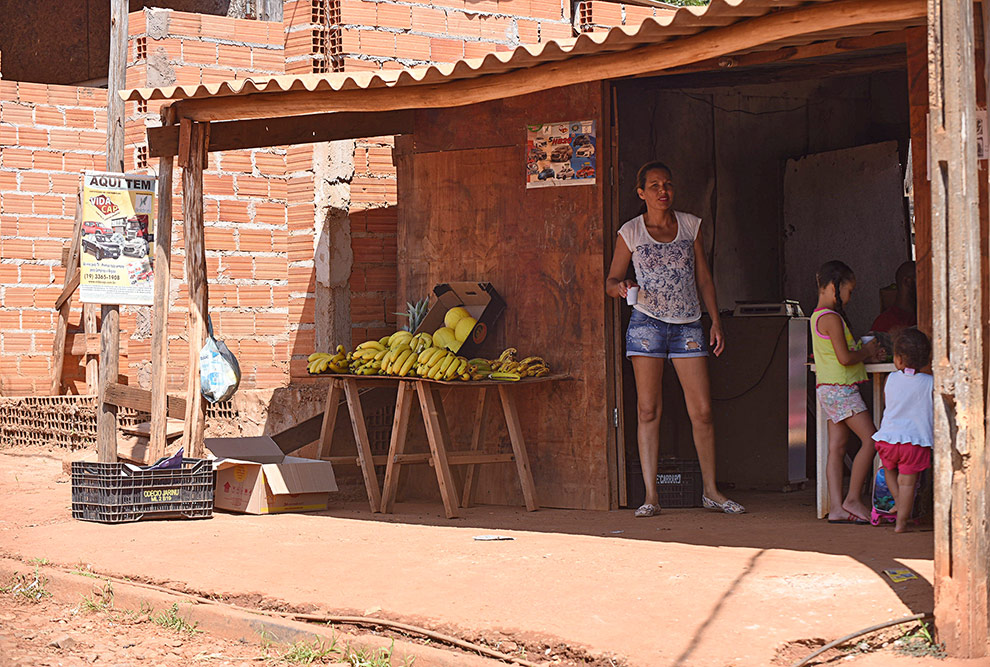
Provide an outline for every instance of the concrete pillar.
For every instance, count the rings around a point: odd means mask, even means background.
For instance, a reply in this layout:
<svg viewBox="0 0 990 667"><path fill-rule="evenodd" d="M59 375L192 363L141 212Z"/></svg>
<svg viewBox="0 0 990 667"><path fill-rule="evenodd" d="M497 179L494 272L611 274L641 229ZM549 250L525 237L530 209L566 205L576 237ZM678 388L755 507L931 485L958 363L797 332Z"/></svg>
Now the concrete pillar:
<svg viewBox="0 0 990 667"><path fill-rule="evenodd" d="M339 342L350 348L351 339L350 278L353 262L349 213L350 203L350 185L354 175L354 159L355 143L352 139L318 144L314 149L314 192L316 211L314 230L316 283L315 324L315 349L329 351Z"/></svg>

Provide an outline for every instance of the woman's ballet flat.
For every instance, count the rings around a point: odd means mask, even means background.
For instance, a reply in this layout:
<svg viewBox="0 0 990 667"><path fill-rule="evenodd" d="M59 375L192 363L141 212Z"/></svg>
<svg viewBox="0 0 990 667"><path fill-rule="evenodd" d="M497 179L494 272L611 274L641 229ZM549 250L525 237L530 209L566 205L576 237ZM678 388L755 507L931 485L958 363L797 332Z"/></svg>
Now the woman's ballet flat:
<svg viewBox="0 0 990 667"><path fill-rule="evenodd" d="M649 504L644 504L634 511L634 517L650 517L658 515L662 512L660 506Z"/></svg>
<svg viewBox="0 0 990 667"><path fill-rule="evenodd" d="M737 502L730 500L728 500L723 503L719 503L703 495L702 498L703 506L706 508L723 512L729 514L741 514L746 512L745 508Z"/></svg>

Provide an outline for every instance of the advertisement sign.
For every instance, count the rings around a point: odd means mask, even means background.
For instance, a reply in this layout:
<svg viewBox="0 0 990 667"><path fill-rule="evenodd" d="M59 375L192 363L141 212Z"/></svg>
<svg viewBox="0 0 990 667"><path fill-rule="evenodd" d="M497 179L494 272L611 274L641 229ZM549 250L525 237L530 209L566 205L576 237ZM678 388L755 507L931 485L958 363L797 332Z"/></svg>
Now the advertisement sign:
<svg viewBox="0 0 990 667"><path fill-rule="evenodd" d="M84 174L82 218L80 297L83 303L145 305L153 304L153 282L152 261L153 235L152 218L157 179L147 175L92 172L88 171Z"/></svg>
<svg viewBox="0 0 990 667"><path fill-rule="evenodd" d="M596 176L596 160L597 146L595 120L539 124L527 126L527 188L594 184Z"/></svg>

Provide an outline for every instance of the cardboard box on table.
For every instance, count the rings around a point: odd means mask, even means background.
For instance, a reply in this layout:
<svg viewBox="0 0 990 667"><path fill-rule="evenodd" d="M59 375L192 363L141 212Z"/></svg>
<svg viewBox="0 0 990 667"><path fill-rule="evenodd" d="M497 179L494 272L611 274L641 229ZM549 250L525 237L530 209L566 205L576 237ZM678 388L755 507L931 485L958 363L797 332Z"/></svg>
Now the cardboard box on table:
<svg viewBox="0 0 990 667"><path fill-rule="evenodd" d="M432 334L438 329L444 326L445 315L450 308L462 305L478 323L456 353L461 356L470 357L474 356L486 339L490 330L506 308L506 303L490 283L464 281L439 284L433 290L437 300L427 313L415 333L425 332Z"/></svg>
<svg viewBox="0 0 990 667"><path fill-rule="evenodd" d="M216 458L217 479L214 503L215 508L251 514L315 511L327 509L330 492L338 491L330 462L284 455L274 440L267 436L229 438L207 438L204 445Z"/></svg>

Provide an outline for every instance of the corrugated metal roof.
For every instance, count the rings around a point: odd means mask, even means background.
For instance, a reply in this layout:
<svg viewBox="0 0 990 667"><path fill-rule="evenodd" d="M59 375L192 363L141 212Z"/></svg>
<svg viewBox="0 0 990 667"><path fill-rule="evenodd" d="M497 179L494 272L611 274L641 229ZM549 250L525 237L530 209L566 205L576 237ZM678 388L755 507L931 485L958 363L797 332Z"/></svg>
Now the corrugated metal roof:
<svg viewBox="0 0 990 667"><path fill-rule="evenodd" d="M707 7L682 7L670 14L647 19L635 27L619 26L604 32L584 33L574 39L551 41L535 45L522 45L509 52L495 53L478 58L408 69L248 78L200 85L133 89L122 93L126 100L187 99L243 95L255 93L301 91L339 91L440 83L527 68L583 55L625 51L648 44L660 44L787 8L825 3L831 0L713 0ZM872 34L879 31L910 27L924 22L924 17L919 21L860 25L838 31L827 31L766 44L765 48L772 49L843 37Z"/></svg>

